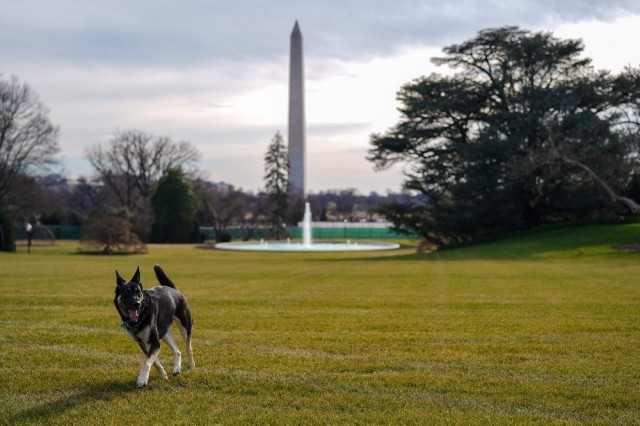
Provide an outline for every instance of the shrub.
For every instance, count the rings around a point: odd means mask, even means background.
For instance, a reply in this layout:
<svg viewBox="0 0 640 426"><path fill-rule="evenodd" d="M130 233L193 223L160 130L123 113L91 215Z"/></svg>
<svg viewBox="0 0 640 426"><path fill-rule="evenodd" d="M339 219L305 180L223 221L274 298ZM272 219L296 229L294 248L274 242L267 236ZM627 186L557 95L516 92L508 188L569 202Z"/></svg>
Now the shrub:
<svg viewBox="0 0 640 426"><path fill-rule="evenodd" d="M81 242L81 250L97 252L104 254L146 253L147 249L145 245L132 230L132 225L128 218L112 215L88 219L84 227Z"/></svg>

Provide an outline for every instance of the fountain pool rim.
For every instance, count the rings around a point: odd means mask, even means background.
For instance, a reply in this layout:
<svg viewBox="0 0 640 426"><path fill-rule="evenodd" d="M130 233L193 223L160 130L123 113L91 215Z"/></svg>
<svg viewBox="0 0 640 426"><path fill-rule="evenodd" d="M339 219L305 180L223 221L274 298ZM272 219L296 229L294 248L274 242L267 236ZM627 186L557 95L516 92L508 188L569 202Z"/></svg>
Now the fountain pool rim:
<svg viewBox="0 0 640 426"><path fill-rule="evenodd" d="M401 248L399 244L382 242L315 242L307 244L300 242L277 240L272 241L264 241L254 242L250 241L218 243L215 245L215 249L238 251L284 252L354 252L367 251L390 250Z"/></svg>

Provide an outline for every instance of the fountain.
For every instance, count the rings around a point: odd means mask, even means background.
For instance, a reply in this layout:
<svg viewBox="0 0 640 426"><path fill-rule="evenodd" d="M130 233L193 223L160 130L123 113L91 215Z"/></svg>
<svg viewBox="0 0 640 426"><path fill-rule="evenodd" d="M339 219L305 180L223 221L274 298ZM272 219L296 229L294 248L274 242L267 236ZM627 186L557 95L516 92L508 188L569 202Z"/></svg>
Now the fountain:
<svg viewBox="0 0 640 426"><path fill-rule="evenodd" d="M310 206L307 201L305 204L305 209L303 219L303 247L310 247L312 244L311 218Z"/></svg>
<svg viewBox="0 0 640 426"><path fill-rule="evenodd" d="M295 242L288 239L284 241L267 241L262 239L258 242L235 242L219 243L214 246L218 249L227 250L250 251L287 252L325 252L348 251L363 251L386 250L396 249L400 246L394 243L372 242L352 242L349 240L346 242L325 242L313 243L312 238L311 213L308 201L305 205L305 209L302 226L303 232L303 237L302 242Z"/></svg>

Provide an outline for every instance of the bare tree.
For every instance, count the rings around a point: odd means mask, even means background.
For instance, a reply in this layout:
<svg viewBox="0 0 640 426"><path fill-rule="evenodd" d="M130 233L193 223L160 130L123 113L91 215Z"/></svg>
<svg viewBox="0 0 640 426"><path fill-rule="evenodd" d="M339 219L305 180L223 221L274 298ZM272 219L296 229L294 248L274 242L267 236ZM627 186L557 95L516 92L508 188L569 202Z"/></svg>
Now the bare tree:
<svg viewBox="0 0 640 426"><path fill-rule="evenodd" d="M87 149L86 156L105 184L115 191L122 205L129 207L135 207L134 197L149 198L153 190L153 186L166 171L171 168L181 168L186 171L194 171L193 167L198 161L199 153L195 147L187 142L174 142L169 138L165 136L156 137L139 130L128 130L116 133L106 148L99 145Z"/></svg>
<svg viewBox="0 0 640 426"><path fill-rule="evenodd" d="M126 207L131 214L134 230L143 240L147 237L150 230L153 214L150 198L160 177L170 168L180 168L188 172L195 173L195 165L199 158L199 154L196 148L188 142L174 142L166 136L157 137L138 130L128 130L121 132L117 132L105 147L98 145L86 150L86 156L94 168L108 193L115 199L115 207Z"/></svg>
<svg viewBox="0 0 640 426"><path fill-rule="evenodd" d="M58 140L58 127L53 125L49 119L49 109L39 101L37 94L25 83L21 84L14 75L8 81L0 79L0 202L4 198L16 177L21 174L28 174L36 170L40 171L45 168L56 163L55 154L59 152Z"/></svg>
<svg viewBox="0 0 640 426"><path fill-rule="evenodd" d="M227 228L231 226L239 226L246 234L251 235L256 226L255 222L248 220L247 215L246 196L241 189L237 190L231 186L224 188L218 188L214 186L216 185L205 187L201 184L197 190L203 212L205 216L205 221L211 223L214 229L216 241L223 242L228 238Z"/></svg>

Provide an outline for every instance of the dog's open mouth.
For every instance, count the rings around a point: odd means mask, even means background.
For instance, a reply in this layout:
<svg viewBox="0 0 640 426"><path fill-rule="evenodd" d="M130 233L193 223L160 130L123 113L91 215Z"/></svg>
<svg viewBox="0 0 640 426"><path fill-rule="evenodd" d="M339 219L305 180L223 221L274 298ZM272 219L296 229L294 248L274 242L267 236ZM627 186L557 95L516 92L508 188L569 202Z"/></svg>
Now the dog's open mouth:
<svg viewBox="0 0 640 426"><path fill-rule="evenodd" d="M130 309L128 311L129 318L131 322L137 322L139 318L139 315L138 310L134 310Z"/></svg>

